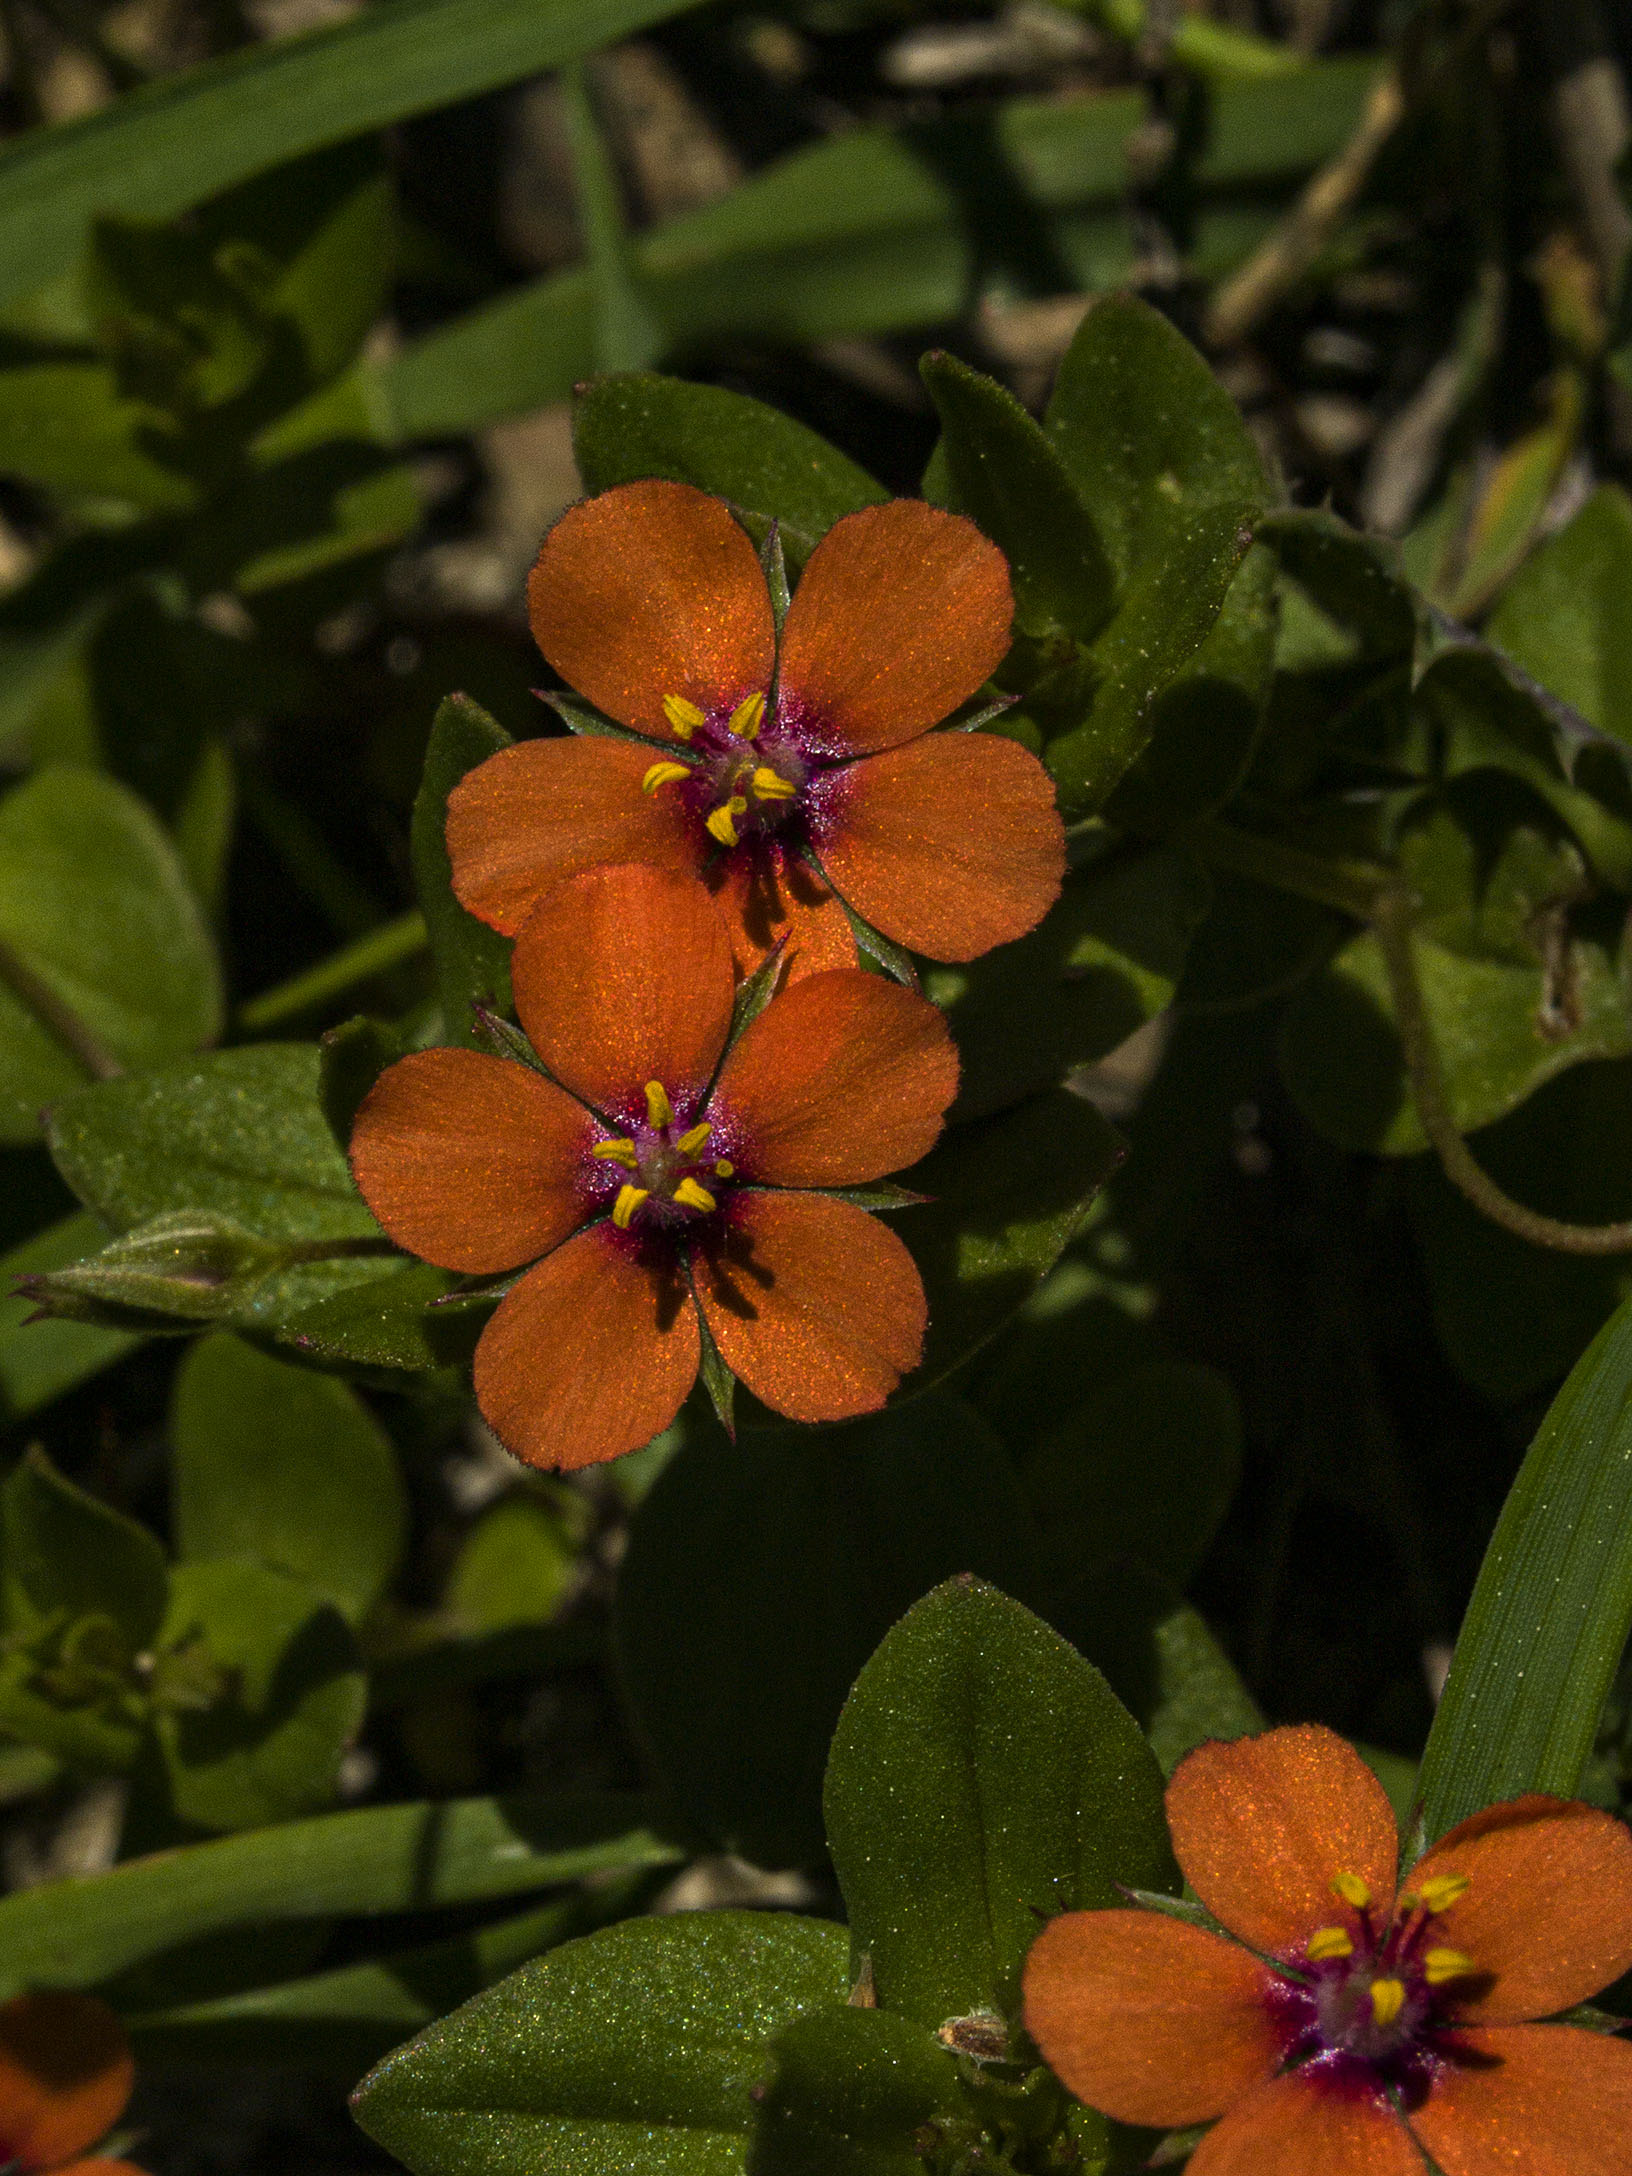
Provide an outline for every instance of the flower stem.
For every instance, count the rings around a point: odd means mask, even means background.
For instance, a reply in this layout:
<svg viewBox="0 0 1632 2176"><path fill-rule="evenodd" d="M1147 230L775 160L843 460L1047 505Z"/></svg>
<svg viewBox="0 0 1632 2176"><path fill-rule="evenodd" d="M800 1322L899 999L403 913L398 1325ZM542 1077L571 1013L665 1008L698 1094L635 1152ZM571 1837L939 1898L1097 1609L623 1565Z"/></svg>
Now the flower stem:
<svg viewBox="0 0 1632 2176"><path fill-rule="evenodd" d="M1452 1112L1440 1059L1416 967L1413 927L1414 905L1404 888L1395 885L1377 897L1369 921L1386 968L1398 1031L1418 1116L1447 1176L1482 1213L1502 1227L1534 1245L1583 1256L1605 1256L1632 1252L1632 1221L1593 1226L1573 1224L1530 1210L1507 1195L1472 1157Z"/></svg>
<svg viewBox="0 0 1632 2176"><path fill-rule="evenodd" d="M425 950L429 940L423 916L418 910L412 910L371 930L307 970L242 1004L238 1014L239 1025L246 1033L257 1034L332 1000L357 984L400 965Z"/></svg>

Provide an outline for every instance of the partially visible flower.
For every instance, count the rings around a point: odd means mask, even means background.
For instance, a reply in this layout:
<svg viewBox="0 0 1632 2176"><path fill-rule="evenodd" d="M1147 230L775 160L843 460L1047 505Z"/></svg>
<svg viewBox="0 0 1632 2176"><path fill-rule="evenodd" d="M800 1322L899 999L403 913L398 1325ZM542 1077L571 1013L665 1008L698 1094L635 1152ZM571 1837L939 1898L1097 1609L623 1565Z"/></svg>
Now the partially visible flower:
<svg viewBox="0 0 1632 2176"><path fill-rule="evenodd" d="M1171 2128L1219 2119L1190 2156L1189 2176L1426 2176L1425 2153L1445 2176L1627 2176L1632 2170L1632 2046L1596 2031L1538 2020L1582 2002L1632 1965L1632 1838L1620 1822L1585 1804L1536 1795L1491 1807L1454 1828L1396 1886L1397 1834L1388 1799L1346 1742L1320 1727L1298 1727L1199 1748L1175 1770L1166 1798L1175 1854L1193 1890L1234 1940L1153 1911L1111 1910L1065 1914L1044 1928L1025 1967L1025 2024L1046 2059L1076 2097L1123 2122Z"/></svg>
<svg viewBox="0 0 1632 2176"><path fill-rule="evenodd" d="M22 1995L0 2005L0 2169L13 2168L30 2176L142 2176L129 2163L85 2154L111 2130L126 2108L134 2083L134 2066L122 2027L113 2012L98 1999L78 1994L49 1992Z"/></svg>
<svg viewBox="0 0 1632 2176"><path fill-rule="evenodd" d="M510 1288L482 1335L474 1361L477 1403L503 1443L530 1464L575 1469L641 1446L671 1421L700 1369L702 1317L727 1367L770 1407L797 1420L830 1421L877 1409L920 1356L926 1301L913 1259L892 1230L830 1190L871 1182L918 1160L936 1140L957 1083L957 1058L940 1013L912 992L856 968L813 975L774 998L727 1051L736 987L728 928L696 880L641 866L611 866L556 886L522 926L511 965L518 1016L549 1078L520 1061L444 1047L413 1055L386 1069L360 1108L350 1146L358 1186L387 1233L409 1251L450 1270L486 1274L535 1265Z"/></svg>
<svg viewBox="0 0 1632 2176"><path fill-rule="evenodd" d="M1004 557L969 522L919 501L897 500L843 517L811 554L778 640L767 583L752 543L723 502L680 482L649 481L620 486L572 507L548 534L528 585L532 627L541 651L569 685L642 742L605 736L527 740L483 762L450 796L447 835L456 893L472 913L509 935L551 883L598 863L632 861L703 874L732 924L738 966L748 968L791 931L795 974L855 963L854 939L835 889L859 916L894 941L938 960L968 960L1033 928L1060 892L1064 834L1046 771L1018 744L986 733L929 733L985 682L1008 649L1013 601Z"/></svg>

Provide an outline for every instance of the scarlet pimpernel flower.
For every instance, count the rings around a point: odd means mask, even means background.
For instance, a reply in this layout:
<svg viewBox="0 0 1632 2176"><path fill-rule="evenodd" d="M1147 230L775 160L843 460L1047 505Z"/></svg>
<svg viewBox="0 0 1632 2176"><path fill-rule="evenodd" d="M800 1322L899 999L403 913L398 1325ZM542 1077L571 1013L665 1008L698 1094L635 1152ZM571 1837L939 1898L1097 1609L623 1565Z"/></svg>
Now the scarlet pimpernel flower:
<svg viewBox="0 0 1632 2176"><path fill-rule="evenodd" d="M545 1073L518 1059L444 1047L414 1054L386 1069L361 1106L351 1140L352 1164L362 1195L393 1239L429 1263L486 1275L533 1265L508 1291L483 1333L474 1359L477 1403L503 1443L533 1465L577 1468L643 1445L672 1419L698 1373L706 1330L726 1367L768 1405L795 1420L829 1421L876 1409L919 1357L927 1310L919 1273L901 1239L863 1208L831 1191L865 1184L916 1161L934 1143L957 1082L957 1058L940 1013L913 992L858 969L829 970L781 992L729 1043L736 992L730 933L703 889L690 877L627 864L590 871L552 890L521 928L511 966L518 1016Z"/></svg>
<svg viewBox="0 0 1632 2176"><path fill-rule="evenodd" d="M738 967L746 969L789 932L793 974L856 963L854 939L840 899L890 940L939 960L968 960L1033 928L1060 891L1064 836L1047 772L1017 743L985 733L930 732L981 687L1008 649L1013 606L1006 561L971 523L919 501L895 500L841 518L811 555L778 636L770 591L754 545L723 502L681 482L651 481L620 486L570 508L547 536L529 582L530 619L540 650L569 686L630 735L526 740L479 765L449 797L447 836L456 893L470 912L509 935L551 883L598 863L631 861L702 874L732 925Z"/></svg>
<svg viewBox="0 0 1632 2176"><path fill-rule="evenodd" d="M1190 2176L1426 2176L1425 2153L1445 2176L1619 2176L1632 2170L1632 2047L1590 2028L1537 2021L1582 2002L1632 1965L1632 1838L1620 1822L1585 1804L1536 1795L1493 1806L1452 1829L1397 1883L1396 1823L1379 1784L1351 1748L1327 1730L1304 1726L1199 1748L1175 1770L1166 1799L1175 1853L1192 1889L1233 1940L1155 1911L1070 1912L1047 1925L1031 1953L1024 1978L1026 2027L1071 2092L1115 2119L1172 2128L1218 2119L1189 2159Z"/></svg>
<svg viewBox="0 0 1632 2176"><path fill-rule="evenodd" d="M104 2138L123 2113L134 2085L134 2067L125 2035L114 2013L102 2001L76 1993L30 1993L0 2004L0 2166L32 2176L142 2176L129 2164L85 2152Z"/></svg>

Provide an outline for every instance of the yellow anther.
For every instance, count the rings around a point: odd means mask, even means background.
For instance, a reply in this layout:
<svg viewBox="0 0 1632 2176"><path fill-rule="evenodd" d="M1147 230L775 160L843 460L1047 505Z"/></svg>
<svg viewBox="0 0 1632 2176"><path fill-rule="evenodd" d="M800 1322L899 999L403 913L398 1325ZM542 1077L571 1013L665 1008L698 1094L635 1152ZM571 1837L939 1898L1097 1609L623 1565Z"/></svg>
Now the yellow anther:
<svg viewBox="0 0 1632 2176"><path fill-rule="evenodd" d="M705 1146L712 1132L712 1125L707 1122L702 1122L692 1128L680 1137L675 1145L681 1153L688 1156L694 1156Z"/></svg>
<svg viewBox="0 0 1632 2176"><path fill-rule="evenodd" d="M652 795L664 786L682 781L690 775L690 766L671 760L662 760L652 764L645 772L642 783L642 791Z"/></svg>
<svg viewBox="0 0 1632 2176"><path fill-rule="evenodd" d="M705 827L721 844L729 848L737 845L738 841L735 819L746 812L747 802L742 795L733 795L727 802L713 810L705 820Z"/></svg>
<svg viewBox="0 0 1632 2176"><path fill-rule="evenodd" d="M1320 1962L1352 1955L1354 1947L1352 1938L1346 1929L1336 1926L1319 1928L1309 1941L1306 1954L1311 1961Z"/></svg>
<svg viewBox="0 0 1632 2176"><path fill-rule="evenodd" d="M1438 1946L1429 1949L1425 1954L1423 1964L1424 1976L1430 1985L1438 1986L1452 1980L1466 1976L1474 1970L1472 1959L1464 1953L1448 1946Z"/></svg>
<svg viewBox="0 0 1632 2176"><path fill-rule="evenodd" d="M592 1149L592 1156L600 1160L620 1163L632 1169L637 1166L637 1156L634 1143L627 1139L616 1139L595 1144Z"/></svg>
<svg viewBox="0 0 1632 2176"><path fill-rule="evenodd" d="M613 1207L612 1216L615 1226L620 1229L627 1229L636 1213L649 1196L649 1190L626 1183L621 1187Z"/></svg>
<svg viewBox="0 0 1632 2176"><path fill-rule="evenodd" d="M672 1121L672 1109L663 1084L656 1079L646 1082L644 1090L649 1123L655 1128L668 1126Z"/></svg>
<svg viewBox="0 0 1632 2176"><path fill-rule="evenodd" d="M762 692L745 697L732 712L727 722L730 733L751 741L758 735L766 710L766 697Z"/></svg>
<svg viewBox="0 0 1632 2176"><path fill-rule="evenodd" d="M1339 1873L1330 1883L1331 1890L1344 1902L1357 1910L1363 1910L1371 1901L1372 1893L1368 1884L1359 1876L1349 1873Z"/></svg>
<svg viewBox="0 0 1632 2176"><path fill-rule="evenodd" d="M1466 1894L1471 1884L1468 1877L1452 1872L1431 1876L1419 1885L1417 1893L1423 1906L1431 1913L1436 1915L1447 1911Z"/></svg>
<svg viewBox="0 0 1632 2176"><path fill-rule="evenodd" d="M1377 2027L1386 2028L1397 2019L1404 2005L1406 1992L1403 1982L1397 1978L1387 1977L1373 1981L1370 1991L1373 2019Z"/></svg>
<svg viewBox="0 0 1632 2176"><path fill-rule="evenodd" d="M673 1198L678 1204L704 1213L714 1211L717 1199L689 1175L675 1189Z"/></svg>
<svg viewBox="0 0 1632 2176"><path fill-rule="evenodd" d="M794 784L770 768L761 766L753 771L751 783L756 796L763 800L786 800L792 798L797 790Z"/></svg>
<svg viewBox="0 0 1632 2176"><path fill-rule="evenodd" d="M705 715L697 705L676 694L668 694L663 699L663 711L671 728L680 739L689 740L697 729L705 723Z"/></svg>
<svg viewBox="0 0 1632 2176"><path fill-rule="evenodd" d="M735 1166L729 1159L719 1159L714 1166L715 1175L723 1179L728 1179L734 1174Z"/></svg>

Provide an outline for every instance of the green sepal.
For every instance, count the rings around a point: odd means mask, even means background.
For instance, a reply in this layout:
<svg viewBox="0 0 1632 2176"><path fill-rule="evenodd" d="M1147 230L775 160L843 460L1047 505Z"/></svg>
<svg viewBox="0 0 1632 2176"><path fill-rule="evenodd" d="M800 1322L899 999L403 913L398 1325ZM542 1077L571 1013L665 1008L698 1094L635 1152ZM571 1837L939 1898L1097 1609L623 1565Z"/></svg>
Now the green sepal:
<svg viewBox="0 0 1632 2176"><path fill-rule="evenodd" d="M348 1150L357 1111L382 1073L407 1053L400 1031L387 1023L360 1014L320 1037L319 1102L340 1149Z"/></svg>

